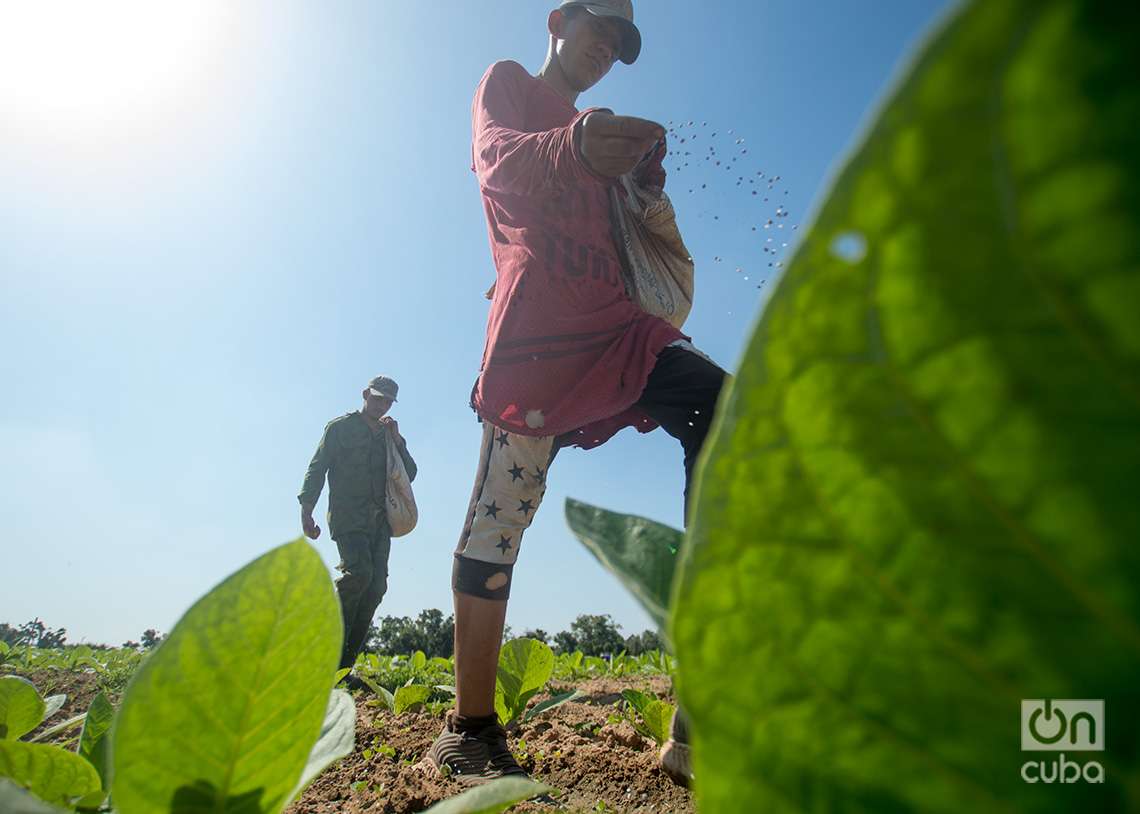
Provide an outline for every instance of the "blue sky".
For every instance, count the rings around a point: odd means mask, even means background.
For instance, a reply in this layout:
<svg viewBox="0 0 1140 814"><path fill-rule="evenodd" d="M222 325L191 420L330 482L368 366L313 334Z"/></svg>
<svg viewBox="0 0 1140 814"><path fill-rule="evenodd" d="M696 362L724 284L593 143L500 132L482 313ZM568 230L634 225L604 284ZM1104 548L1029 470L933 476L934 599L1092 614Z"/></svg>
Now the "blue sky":
<svg viewBox="0 0 1140 814"><path fill-rule="evenodd" d="M492 269L483 214L470 164L470 100L482 72L496 59L515 59L534 72L545 57L548 2L440 3L316 2L187 3L194 11L158 13L130 0L108 0L124 22L93 31L71 16L0 9L0 203L0 451L0 512L4 519L0 620L16 623L38 616L77 639L118 643L154 626L166 631L199 594L259 553L300 533L296 493L325 422L357 407L364 382L382 372L402 385L397 418L421 469L415 487L422 515L417 531L393 543L390 588L379 614L411 615L428 606L450 610L450 563L473 480L480 431L466 403L480 360ZM919 36L950 6L937 0L717 2L641 1L636 8L645 46L635 67L620 66L578 103L695 127L702 135L672 144L670 190L697 267L697 299L686 331L721 364L733 368L773 280L753 225L762 225L780 203L790 212L784 233L771 232L786 257L829 176ZM567 496L681 525L681 449L660 430L646 437L627 431L599 450L559 455L544 504L522 549L508 619L514 628L564 629L578 613L611 613L628 634L650 626L647 616L569 534L561 511ZM711 143L748 173L782 176L767 205L735 188L736 175L695 160ZM316 544L331 568L337 558L327 532Z"/></svg>

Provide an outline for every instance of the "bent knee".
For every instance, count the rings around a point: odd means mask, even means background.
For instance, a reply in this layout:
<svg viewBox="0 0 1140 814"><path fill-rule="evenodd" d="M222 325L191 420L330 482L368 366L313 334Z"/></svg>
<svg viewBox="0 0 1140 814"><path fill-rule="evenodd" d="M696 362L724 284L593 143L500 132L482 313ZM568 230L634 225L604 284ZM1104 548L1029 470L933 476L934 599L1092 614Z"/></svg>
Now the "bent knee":
<svg viewBox="0 0 1140 814"><path fill-rule="evenodd" d="M337 580L337 584L346 584L357 585L363 588L371 584L375 576L372 564L363 560L349 563L343 563L337 567L342 574Z"/></svg>

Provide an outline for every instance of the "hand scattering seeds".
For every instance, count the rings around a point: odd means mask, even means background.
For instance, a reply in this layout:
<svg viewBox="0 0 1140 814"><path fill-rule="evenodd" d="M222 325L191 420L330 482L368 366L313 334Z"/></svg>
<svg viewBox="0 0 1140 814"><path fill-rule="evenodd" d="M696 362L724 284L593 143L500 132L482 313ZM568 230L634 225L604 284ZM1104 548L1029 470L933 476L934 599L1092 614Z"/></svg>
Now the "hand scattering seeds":
<svg viewBox="0 0 1140 814"><path fill-rule="evenodd" d="M766 208L771 198L761 194L757 178L767 185L767 192L775 192L782 175L768 174L756 167L747 172L749 149L745 146L746 138L730 129L726 131L727 142L718 139L718 129L704 131L711 142L703 153L705 162L710 162L709 167L724 167L731 183L715 184L716 175L706 172L707 179L687 187L690 208L695 204L695 217L700 218L711 215L713 221L722 222L721 214L725 214L724 223L729 224L743 220L748 227L746 234L753 235L763 226L763 230L782 229L789 212L784 204L777 205L774 212ZM789 241L774 242L772 237L766 237L759 245L764 259L759 262L770 270L783 268ZM666 127L682 145L696 139L700 131L690 130L681 136L681 129L694 127L694 119L675 124L671 120ZM666 168L670 171L679 171L690 166L685 159L693 154L690 150L678 151L667 156L677 163ZM730 265L743 280L750 281L748 258L741 258L746 262ZM734 190L743 187L747 178L750 193L740 201L733 200ZM764 288L767 280L765 275L755 286L758 292ZM727 258L718 255L713 257L713 263L723 263ZM700 128L709 128L709 121L700 121ZM726 206L727 211L715 211L714 206ZM693 171L701 174L699 161ZM791 192L785 188L781 193L787 197ZM749 206L763 208L758 213ZM799 225L792 225L791 230L796 231ZM717 239L727 236L713 235Z"/></svg>

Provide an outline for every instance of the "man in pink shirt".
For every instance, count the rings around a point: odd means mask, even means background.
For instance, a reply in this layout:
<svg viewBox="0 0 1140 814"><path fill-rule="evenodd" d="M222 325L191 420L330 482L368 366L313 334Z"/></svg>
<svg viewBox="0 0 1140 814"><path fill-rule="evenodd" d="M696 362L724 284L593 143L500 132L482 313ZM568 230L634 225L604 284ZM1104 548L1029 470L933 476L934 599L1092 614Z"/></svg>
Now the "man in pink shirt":
<svg viewBox="0 0 1140 814"><path fill-rule="evenodd" d="M524 773L513 758L494 713L496 670L513 570L523 536L541 502L550 465L560 446L596 447L626 425L647 433L659 425L683 444L687 499L694 466L710 425L725 374L668 322L644 312L629 296L610 218L610 190L618 177L631 171L643 185L663 187L664 127L654 122L598 109L576 110L577 97L604 77L617 59L632 65L642 48L630 0L567 0L548 17L550 42L547 60L536 78L515 62L498 62L485 73L473 102L473 167L480 185L496 273L481 371L471 399L483 425L483 442L472 499L454 561L456 708L426 758L462 781L475 782ZM674 721L674 738L662 753L662 766L678 781L688 780L687 740L680 721Z"/></svg>

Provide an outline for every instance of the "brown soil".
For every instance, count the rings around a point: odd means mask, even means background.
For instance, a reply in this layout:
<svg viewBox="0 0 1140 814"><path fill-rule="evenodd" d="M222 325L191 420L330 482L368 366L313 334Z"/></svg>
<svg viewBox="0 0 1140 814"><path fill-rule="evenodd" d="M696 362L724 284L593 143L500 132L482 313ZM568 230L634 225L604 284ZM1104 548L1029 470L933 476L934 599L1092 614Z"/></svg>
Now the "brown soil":
<svg viewBox="0 0 1140 814"><path fill-rule="evenodd" d="M579 683L551 681L550 690L555 694L577 688L584 696L516 727L509 739L521 764L536 779L558 789L559 808L530 802L516 807L516 812L549 812L555 810L593 812L600 801L608 812L695 812L690 792L673 784L656 766L656 744L636 733L628 723L608 723L621 690L633 687L672 700L669 679L664 677L639 677L624 679L601 678ZM355 814L359 812L405 814L422 811L438 801L460 793L465 789L419 761L442 727L442 719L423 712L396 715L366 706L372 695L357 694L356 751L324 772L285 814ZM100 688L96 675L59 670L42 670L22 675L33 682L42 696L66 693L66 705L40 728L46 728L85 712ZM49 742L64 743L78 736L79 726L50 738ZM378 752L383 745L395 750L394 757ZM541 693L530 703L535 704L550 696ZM375 752L365 760L364 749Z"/></svg>
<svg viewBox="0 0 1140 814"><path fill-rule="evenodd" d="M576 687L587 696L542 715L510 732L510 741L521 763L536 779L558 789L559 808L530 802L512 809L519 812L593 811L600 801L608 812L678 812L692 814L694 808L690 792L673 784L656 765L656 745L636 733L628 723L607 723L622 689L632 687L669 697L669 679L640 677L627 679L599 679L577 684L551 684L554 693ZM425 713L408 713L398 716L366 706L370 695L357 695L356 751L321 775L285 814L355 814L359 812L405 814L422 811L436 802L464 791L458 783L444 778L420 760L442 727L442 719ZM378 753L365 760L364 749L394 748L394 757ZM532 704L549 696L539 695Z"/></svg>

